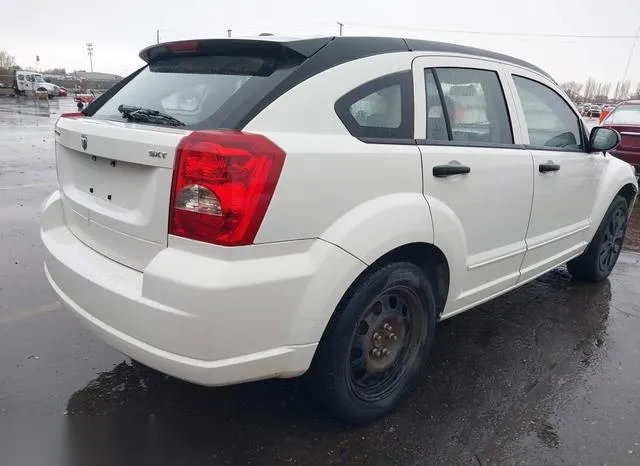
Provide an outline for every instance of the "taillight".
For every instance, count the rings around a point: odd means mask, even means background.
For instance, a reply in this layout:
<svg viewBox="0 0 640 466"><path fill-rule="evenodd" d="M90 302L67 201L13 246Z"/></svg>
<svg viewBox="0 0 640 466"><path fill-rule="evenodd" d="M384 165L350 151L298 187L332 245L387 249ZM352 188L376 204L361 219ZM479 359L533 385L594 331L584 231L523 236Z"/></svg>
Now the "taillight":
<svg viewBox="0 0 640 466"><path fill-rule="evenodd" d="M78 118L85 117L85 114L84 114L80 112L71 112L69 113L64 113L59 116L62 118Z"/></svg>
<svg viewBox="0 0 640 466"><path fill-rule="evenodd" d="M271 200L285 159L285 152L264 136L232 131L196 131L185 137L177 148L173 177L169 225L169 234L226 246L236 246L252 244Z"/></svg>

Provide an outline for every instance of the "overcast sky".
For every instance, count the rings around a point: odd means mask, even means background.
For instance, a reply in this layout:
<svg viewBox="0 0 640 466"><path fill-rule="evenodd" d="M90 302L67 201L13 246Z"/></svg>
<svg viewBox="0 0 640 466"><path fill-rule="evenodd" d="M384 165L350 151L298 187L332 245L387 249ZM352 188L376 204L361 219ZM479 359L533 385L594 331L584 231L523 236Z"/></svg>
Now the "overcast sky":
<svg viewBox="0 0 640 466"><path fill-rule="evenodd" d="M383 35L420 38L464 44L506 53L529 61L545 69L559 81L573 80L584 82L587 77L615 82L622 78L636 33L640 26L640 0L460 0L438 1L400 0L326 0L311 2L288 0L153 0L56 1L36 0L3 0L0 28L0 48L15 56L20 66L35 66L35 56L40 55L42 69L64 66L67 70L90 69L85 43L92 42L94 47L94 71L128 74L143 64L138 57L139 50L155 42L158 28L161 41L207 37L224 37L230 27L233 36L246 36L266 32L282 35L338 35L337 20L344 23L344 35ZM640 80L640 42L635 48L628 74L633 89ZM568 37L549 37L549 35L569 35L604 36L608 38Z"/></svg>

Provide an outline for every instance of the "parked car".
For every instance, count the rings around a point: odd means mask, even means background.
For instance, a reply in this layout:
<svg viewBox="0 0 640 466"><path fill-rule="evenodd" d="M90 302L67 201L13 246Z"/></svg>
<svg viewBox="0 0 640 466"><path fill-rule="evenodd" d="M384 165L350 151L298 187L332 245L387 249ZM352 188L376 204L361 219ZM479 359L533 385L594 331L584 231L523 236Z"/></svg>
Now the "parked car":
<svg viewBox="0 0 640 466"><path fill-rule="evenodd" d="M612 110L602 122L602 126L614 129L620 133L621 137L621 142L611 153L617 157L627 162L635 167L637 173L640 169L640 100L633 100L621 103Z"/></svg>
<svg viewBox="0 0 640 466"><path fill-rule="evenodd" d="M412 39L340 37L286 41L273 36L256 39L195 40L155 45L139 53L147 67L121 81L80 113L62 115L55 126L58 189L44 202L41 235L46 250L45 273L61 302L107 342L142 363L182 379L206 385L224 385L275 377L308 376L310 390L339 417L351 422L366 422L387 414L407 395L420 375L438 323L530 281L565 262L576 280L602 281L611 273L620 252L638 187L631 165L604 154L620 141L617 131L599 126L589 134L569 99L546 72L522 60L474 48Z"/></svg>
<svg viewBox="0 0 640 466"><path fill-rule="evenodd" d="M591 106L587 108L584 115L590 118L598 118L600 117L601 107L598 105L591 105Z"/></svg>
<svg viewBox="0 0 640 466"><path fill-rule="evenodd" d="M62 87L59 88L58 96L62 97L66 97L68 94L68 92L66 88Z"/></svg>

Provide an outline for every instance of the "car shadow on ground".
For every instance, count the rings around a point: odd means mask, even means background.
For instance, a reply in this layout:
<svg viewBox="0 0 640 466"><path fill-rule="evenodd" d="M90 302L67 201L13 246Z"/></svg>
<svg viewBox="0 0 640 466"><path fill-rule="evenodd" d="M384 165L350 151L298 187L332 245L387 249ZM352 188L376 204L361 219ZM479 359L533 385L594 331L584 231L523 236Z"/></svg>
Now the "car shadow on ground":
<svg viewBox="0 0 640 466"><path fill-rule="evenodd" d="M522 406L536 397L536 388L562 371L577 369L568 360L587 365L583 348L599 348L606 334L611 288L608 281L598 284L575 283L564 269L557 269L535 281L482 306L440 324L429 362L417 389L399 409L386 418L366 426L346 426L335 420L310 399L301 380L274 380L220 388L201 387L166 376L136 363L124 362L102 374L69 398L66 416L71 465L154 464L182 464L181 458L189 457L189 464L277 464L291 462L306 464L414 464L418 462L461 464L477 464L476 452L486 449L497 430L518 416ZM543 426L541 433L552 439L553 426Z"/></svg>

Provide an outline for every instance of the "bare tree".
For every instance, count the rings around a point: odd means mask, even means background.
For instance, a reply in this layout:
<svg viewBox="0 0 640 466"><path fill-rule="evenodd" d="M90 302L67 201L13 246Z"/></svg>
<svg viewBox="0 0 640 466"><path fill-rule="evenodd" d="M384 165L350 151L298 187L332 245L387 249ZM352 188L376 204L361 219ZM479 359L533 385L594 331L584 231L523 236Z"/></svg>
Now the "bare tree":
<svg viewBox="0 0 640 466"><path fill-rule="evenodd" d="M594 89L596 84L594 79L592 78L588 78L585 84L584 89L584 94L585 100L591 100L594 94L595 89Z"/></svg>
<svg viewBox="0 0 640 466"><path fill-rule="evenodd" d="M620 99L620 90L621 84L619 80L616 84L616 86L614 92L613 99L617 101L618 100Z"/></svg>
<svg viewBox="0 0 640 466"><path fill-rule="evenodd" d="M16 62L15 57L6 52L2 50L0 50L0 68L11 68L16 66Z"/></svg>
<svg viewBox="0 0 640 466"><path fill-rule="evenodd" d="M619 100L623 100L627 99L630 93L630 90L631 84L629 80L625 80L621 85L620 89L620 93Z"/></svg>
<svg viewBox="0 0 640 466"><path fill-rule="evenodd" d="M640 99L640 82L637 83L636 89L633 95L630 96L630 98L636 100Z"/></svg>
<svg viewBox="0 0 640 466"><path fill-rule="evenodd" d="M583 85L578 83L574 81L568 81L561 84L561 87L565 92L569 98L575 101L579 96L582 89Z"/></svg>

